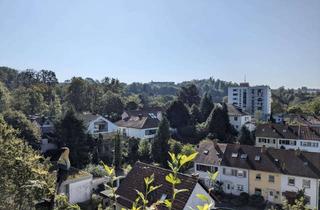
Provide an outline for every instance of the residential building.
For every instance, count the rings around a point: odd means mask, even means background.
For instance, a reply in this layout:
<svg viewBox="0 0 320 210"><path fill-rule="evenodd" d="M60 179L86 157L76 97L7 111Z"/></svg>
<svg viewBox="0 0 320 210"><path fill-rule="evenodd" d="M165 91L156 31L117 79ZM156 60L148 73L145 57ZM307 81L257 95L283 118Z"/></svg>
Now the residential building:
<svg viewBox="0 0 320 210"><path fill-rule="evenodd" d="M274 124L271 123L267 124L261 124L257 126L255 134L256 136L256 146L260 147L264 146L269 147L281 149L299 149L304 151L315 152L320 153L320 128L316 127L294 125Z"/></svg>
<svg viewBox="0 0 320 210"><path fill-rule="evenodd" d="M228 103L234 105L242 110L247 112L254 116L259 120L265 120L269 119L271 112L271 90L269 86L255 86L251 87L250 88L249 83L240 83L240 86L233 87L229 87L228 90Z"/></svg>
<svg viewBox="0 0 320 210"><path fill-rule="evenodd" d="M102 116L101 115L88 113L86 112L87 113L80 114L79 117L82 121L83 119L83 123L86 129L86 133L99 136L97 135L101 134L112 133L116 132L118 128L117 125L112 122L106 118Z"/></svg>
<svg viewBox="0 0 320 210"><path fill-rule="evenodd" d="M293 114L286 114L288 115L284 115L284 117L283 121L287 124L300 125L312 127L320 127L320 116L315 115L311 115Z"/></svg>
<svg viewBox="0 0 320 210"><path fill-rule="evenodd" d="M242 192L246 192L250 194L258 194L262 196L267 200L273 203L281 203L284 198L292 201L297 194L298 190L305 189L305 193L307 200L307 205L311 208L319 209L320 173L320 153L305 152L298 150L287 150L262 147L257 147L246 145L233 144L223 145L207 141L202 141L198 147L198 156L195 160L195 172L199 173L199 177L205 180L210 178L205 171L206 169L210 170L219 171L218 181L223 182L223 192L238 195ZM199 166L203 165L207 167L203 171Z"/></svg>
<svg viewBox="0 0 320 210"><path fill-rule="evenodd" d="M232 104L227 104L228 113L230 124L238 131L240 131L243 126L245 126L251 131L253 131L255 129L255 125L252 121L252 118L250 114L245 111L243 111L239 108Z"/></svg>
<svg viewBox="0 0 320 210"><path fill-rule="evenodd" d="M162 109L160 108L152 108L148 109L128 111L125 111L122 115L122 119L114 123L118 126L118 130L125 136L137 138L142 139L152 139L155 137L157 129L161 119L162 119Z"/></svg>
<svg viewBox="0 0 320 210"><path fill-rule="evenodd" d="M137 199L137 194L136 190L144 193L145 189L144 178L149 176L154 175L154 181L152 184L154 187L160 185L161 187L154 191L149 198L151 204L156 201L163 200L167 198L171 198L173 193L171 184L166 181L166 177L171 171L169 170L140 162L136 162L136 163L132 169L122 181L120 185L116 191L117 198L116 209L127 209L131 208L133 203ZM214 199L210 195L206 187L199 182L199 179L195 176L191 176L179 173L178 177L182 182L176 187L179 189L187 189L187 191L182 192L177 195L172 207L173 210L192 209L196 209L198 205L203 205L204 201L200 200L196 195L199 194L203 194L214 204ZM161 205L156 208L159 209L168 209L162 205Z"/></svg>

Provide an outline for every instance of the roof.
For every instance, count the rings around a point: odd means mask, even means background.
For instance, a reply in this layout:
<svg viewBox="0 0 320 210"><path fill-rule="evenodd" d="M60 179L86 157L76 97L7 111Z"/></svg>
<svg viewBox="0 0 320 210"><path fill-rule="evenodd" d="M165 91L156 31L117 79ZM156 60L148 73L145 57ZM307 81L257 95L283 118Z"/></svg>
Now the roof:
<svg viewBox="0 0 320 210"><path fill-rule="evenodd" d="M311 140L316 140L320 141L320 127L313 127L305 126L293 125L273 124L261 124L257 126L256 131L256 136L259 137L279 138L288 139L292 139Z"/></svg>
<svg viewBox="0 0 320 210"><path fill-rule="evenodd" d="M221 159L227 145L228 144L218 144L211 140L204 140L200 142L200 143L197 147L197 151L199 152L195 160L195 162L206 164L209 164L213 165L218 164L220 159Z"/></svg>
<svg viewBox="0 0 320 210"><path fill-rule="evenodd" d="M157 116L158 112L162 112L162 108L149 108L149 109L126 111L123 113L127 115L126 118L124 118L116 122L115 124L120 127L135 128L139 129L154 128L158 127L160 121Z"/></svg>
<svg viewBox="0 0 320 210"><path fill-rule="evenodd" d="M84 125L87 127L90 123L91 122L99 118L99 117L103 117L101 115L89 113L88 112L84 112L86 113L79 114L79 118L83 121Z"/></svg>
<svg viewBox="0 0 320 210"><path fill-rule="evenodd" d="M285 122L289 123L290 124L300 124L306 126L320 126L320 116L312 115L305 115L293 114L289 114L284 116Z"/></svg>
<svg viewBox="0 0 320 210"><path fill-rule="evenodd" d="M320 179L320 154L318 153L304 152L300 151L276 149L272 148L258 147L246 145L234 144L228 144L226 147L222 157L221 165L226 166L250 170L266 171L267 172L278 173L297 176L315 178ZM214 154L214 151L209 150L209 154ZM202 154L203 150L198 153ZM218 147L220 146L216 144Z"/></svg>
<svg viewBox="0 0 320 210"><path fill-rule="evenodd" d="M244 111L243 111L239 108L231 104L227 104L228 114L228 115L235 116L241 116L250 115L250 114Z"/></svg>
<svg viewBox="0 0 320 210"><path fill-rule="evenodd" d="M154 179L153 186L161 185L162 186L153 193L151 204L153 201L160 200L163 195L167 195L168 198L172 197L172 186L165 179L166 175L167 175L172 171L158 167L140 162L137 162L120 185L116 192L119 197L117 198L117 202L127 208L131 208L133 203L137 197L137 193L136 190L143 192L145 191L144 177L150 177L154 173ZM188 192L183 192L177 195L176 199L173 204L173 210L180 210L184 208L190 196L198 181L196 177L189 176L184 174L179 174L178 176L182 183L177 186L178 189L188 189ZM164 206L160 206L156 209L168 209Z"/></svg>

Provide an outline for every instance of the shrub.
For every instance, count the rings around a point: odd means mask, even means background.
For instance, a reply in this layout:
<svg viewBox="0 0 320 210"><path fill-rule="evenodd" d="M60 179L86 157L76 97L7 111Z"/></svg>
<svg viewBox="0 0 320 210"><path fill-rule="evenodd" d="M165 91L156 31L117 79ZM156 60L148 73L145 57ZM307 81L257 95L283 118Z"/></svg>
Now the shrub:
<svg viewBox="0 0 320 210"><path fill-rule="evenodd" d="M107 176L107 174L103 168L101 166L92 164L88 164L84 170L88 172L94 176L92 177L102 177Z"/></svg>
<svg viewBox="0 0 320 210"><path fill-rule="evenodd" d="M249 205L251 206L260 208L263 207L264 203L264 198L260 195L251 195L249 198Z"/></svg>

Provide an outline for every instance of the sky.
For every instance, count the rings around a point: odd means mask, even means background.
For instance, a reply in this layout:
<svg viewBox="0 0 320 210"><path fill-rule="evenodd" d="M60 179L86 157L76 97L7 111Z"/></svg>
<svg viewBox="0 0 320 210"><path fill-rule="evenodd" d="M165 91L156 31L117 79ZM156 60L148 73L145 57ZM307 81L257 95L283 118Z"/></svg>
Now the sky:
<svg viewBox="0 0 320 210"><path fill-rule="evenodd" d="M32 69L38 70L46 69L55 71L60 82L75 76L90 77L99 80L106 76L118 78L120 81L127 82L171 81L178 82L194 79L200 79L212 77L228 81L241 82L245 79L253 85L270 85L273 89L282 86L293 88L304 86L320 88L320 0L126 0L100 0L30 0L26 1L16 0L0 0L0 66L8 66L19 70Z"/></svg>

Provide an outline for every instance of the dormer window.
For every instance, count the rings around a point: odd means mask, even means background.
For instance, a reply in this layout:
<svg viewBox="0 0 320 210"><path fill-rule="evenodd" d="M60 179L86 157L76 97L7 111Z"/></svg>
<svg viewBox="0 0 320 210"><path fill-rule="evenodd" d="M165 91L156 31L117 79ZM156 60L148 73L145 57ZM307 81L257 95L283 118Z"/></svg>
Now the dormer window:
<svg viewBox="0 0 320 210"><path fill-rule="evenodd" d="M255 156L255 161L260 161L261 159L262 158L258 155Z"/></svg>
<svg viewBox="0 0 320 210"><path fill-rule="evenodd" d="M232 158L237 158L238 157L238 153L232 153L232 157L231 155Z"/></svg>
<svg viewBox="0 0 320 210"><path fill-rule="evenodd" d="M241 154L240 158L242 159L246 159L247 158L247 154Z"/></svg>
<svg viewBox="0 0 320 210"><path fill-rule="evenodd" d="M208 155L209 151L208 150L204 150L203 154Z"/></svg>

